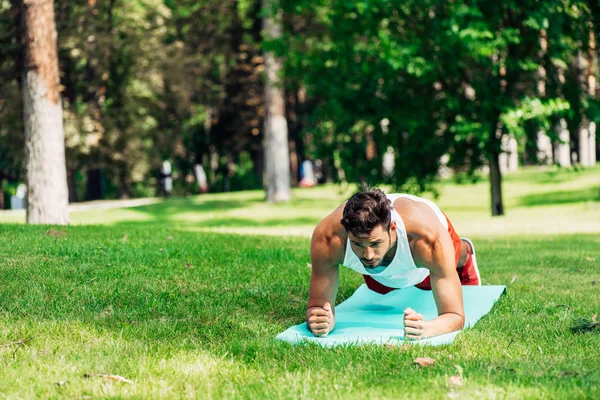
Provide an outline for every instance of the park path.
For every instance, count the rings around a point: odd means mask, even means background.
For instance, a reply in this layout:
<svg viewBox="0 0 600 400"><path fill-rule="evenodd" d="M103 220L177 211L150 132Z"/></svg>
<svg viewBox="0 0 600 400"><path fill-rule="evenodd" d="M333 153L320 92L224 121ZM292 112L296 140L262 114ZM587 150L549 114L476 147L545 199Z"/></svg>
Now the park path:
<svg viewBox="0 0 600 400"><path fill-rule="evenodd" d="M160 198L142 198L138 199L116 200L101 200L69 204L68 208L69 212L75 212L93 210L105 210L119 208L135 207L158 203L163 200ZM25 215L25 210L0 210L0 218L4 216L11 216L16 217Z"/></svg>

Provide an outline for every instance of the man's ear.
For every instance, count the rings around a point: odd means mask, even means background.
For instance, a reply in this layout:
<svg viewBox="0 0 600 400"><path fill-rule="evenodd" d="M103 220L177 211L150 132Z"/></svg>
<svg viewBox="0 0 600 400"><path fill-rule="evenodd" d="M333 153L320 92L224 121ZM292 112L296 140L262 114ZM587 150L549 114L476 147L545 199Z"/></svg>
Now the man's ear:
<svg viewBox="0 0 600 400"><path fill-rule="evenodd" d="M392 221L390 224L390 233L393 232L395 232L397 228L397 224L396 221Z"/></svg>

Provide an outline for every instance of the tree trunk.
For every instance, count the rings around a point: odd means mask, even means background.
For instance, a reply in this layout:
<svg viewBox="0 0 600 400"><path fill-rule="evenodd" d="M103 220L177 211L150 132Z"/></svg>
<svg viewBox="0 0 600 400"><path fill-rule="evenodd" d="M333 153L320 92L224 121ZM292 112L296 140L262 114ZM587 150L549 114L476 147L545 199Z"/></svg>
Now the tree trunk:
<svg viewBox="0 0 600 400"><path fill-rule="evenodd" d="M590 156L591 150L590 142L592 137L590 130L590 123L587 117L583 117L580 125L579 132L579 142L578 153L579 157L578 160L581 166L590 166L592 165ZM594 162L595 165L595 159Z"/></svg>
<svg viewBox="0 0 600 400"><path fill-rule="evenodd" d="M565 167L571 167L570 142L570 134L567 128L567 124L564 118L561 118L558 124L554 129L558 129L559 142L557 146L556 157L555 156L556 161L560 166Z"/></svg>
<svg viewBox="0 0 600 400"><path fill-rule="evenodd" d="M291 139L289 143L290 152L291 174L291 185L296 187L298 184L299 168L299 164L296 141Z"/></svg>
<svg viewBox="0 0 600 400"><path fill-rule="evenodd" d="M490 136L489 167L490 179L491 201L491 206L492 216L499 216L504 215L502 191L502 173L500 167L500 161L501 143L503 135L502 129L499 124L500 111L496 112L495 119L491 125L491 129L493 129Z"/></svg>
<svg viewBox="0 0 600 400"><path fill-rule="evenodd" d="M585 117L582 122L583 127L580 130L580 161L582 166L594 166L596 163L595 144L596 126L594 121L589 121L587 117ZM586 82L587 86L586 86L588 97L595 100L596 88L596 77L594 67L596 60L595 41L595 37L593 29L590 29L589 36L590 43L589 41L590 48L586 55L586 75L587 73Z"/></svg>
<svg viewBox="0 0 600 400"><path fill-rule="evenodd" d="M4 205L4 193L2 188L3 186L4 177L2 171L0 171L0 210L3 210L5 206Z"/></svg>
<svg viewBox="0 0 600 400"><path fill-rule="evenodd" d="M75 170L71 169L67 169L67 177L68 191L68 195L69 203L77 202L78 200L76 188Z"/></svg>
<svg viewBox="0 0 600 400"><path fill-rule="evenodd" d="M290 152L291 172L291 184L293 187L297 187L299 182L299 169L301 164L305 157L304 156L302 141L300 137L300 132L301 128L299 118L298 116L300 107L298 92L294 90L294 93L287 97L286 109L288 126L288 131Z"/></svg>
<svg viewBox="0 0 600 400"><path fill-rule="evenodd" d="M265 56L265 107L264 130L264 146L266 178L264 185L266 189L266 200L270 202L278 202L289 201L291 197L290 180L290 161L287 122L285 116L285 102L280 82L279 75L282 68L282 62L271 53L267 52ZM264 36L267 40L279 38L282 30L281 21L281 10L274 14L274 0L263 0L263 5L268 14L263 19Z"/></svg>
<svg viewBox="0 0 600 400"><path fill-rule="evenodd" d="M504 215L503 203L502 196L502 189L501 185L502 177L500 169L499 160L499 153L495 150L490 157L490 177L491 199L492 216L497 216Z"/></svg>
<svg viewBox="0 0 600 400"><path fill-rule="evenodd" d="M68 224L68 195L62 112L59 89L59 81L57 55L57 35L55 27L53 0L21 0L13 2L18 6L21 19L21 27L24 58L23 78L22 83L24 110L26 181L28 191L27 212L27 223L42 224Z"/></svg>
<svg viewBox="0 0 600 400"><path fill-rule="evenodd" d="M86 193L85 200L90 201L103 199L102 180L102 170L98 168L91 168L87 170Z"/></svg>
<svg viewBox="0 0 600 400"><path fill-rule="evenodd" d="M125 162L120 162L117 167L118 169L119 191L119 199L130 199L130 183L129 179L128 166Z"/></svg>

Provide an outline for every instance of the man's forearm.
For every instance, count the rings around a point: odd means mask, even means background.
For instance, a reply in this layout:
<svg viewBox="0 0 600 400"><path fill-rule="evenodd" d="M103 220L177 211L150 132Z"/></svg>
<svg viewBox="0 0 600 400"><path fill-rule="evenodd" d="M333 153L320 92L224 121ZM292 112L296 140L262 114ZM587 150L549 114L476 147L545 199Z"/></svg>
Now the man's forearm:
<svg viewBox="0 0 600 400"><path fill-rule="evenodd" d="M464 327L464 319L461 315L452 313L447 313L438 316L434 319L427 321L425 321L424 325L423 338L436 336L460 330Z"/></svg>

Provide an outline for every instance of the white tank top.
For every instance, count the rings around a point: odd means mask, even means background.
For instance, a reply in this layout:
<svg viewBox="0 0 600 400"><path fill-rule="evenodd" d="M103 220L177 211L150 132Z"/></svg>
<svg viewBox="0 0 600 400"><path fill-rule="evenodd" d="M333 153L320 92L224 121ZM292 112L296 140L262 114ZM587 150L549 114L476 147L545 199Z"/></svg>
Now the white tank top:
<svg viewBox="0 0 600 400"><path fill-rule="evenodd" d="M439 208L430 200L407 194L388 194L387 197L392 203L391 216L391 221L395 221L397 226L397 248L393 259L389 265L381 272L368 272L352 250L349 239L347 242L344 260L342 265L364 275L369 275L378 282L386 286L399 289L415 285L423 281L429 274L429 270L425 268L418 268L415 264L411 252L405 227L402 219L393 207L393 202L397 199L401 197L424 203L431 207L435 214L446 229L448 228L448 223L445 216Z"/></svg>

